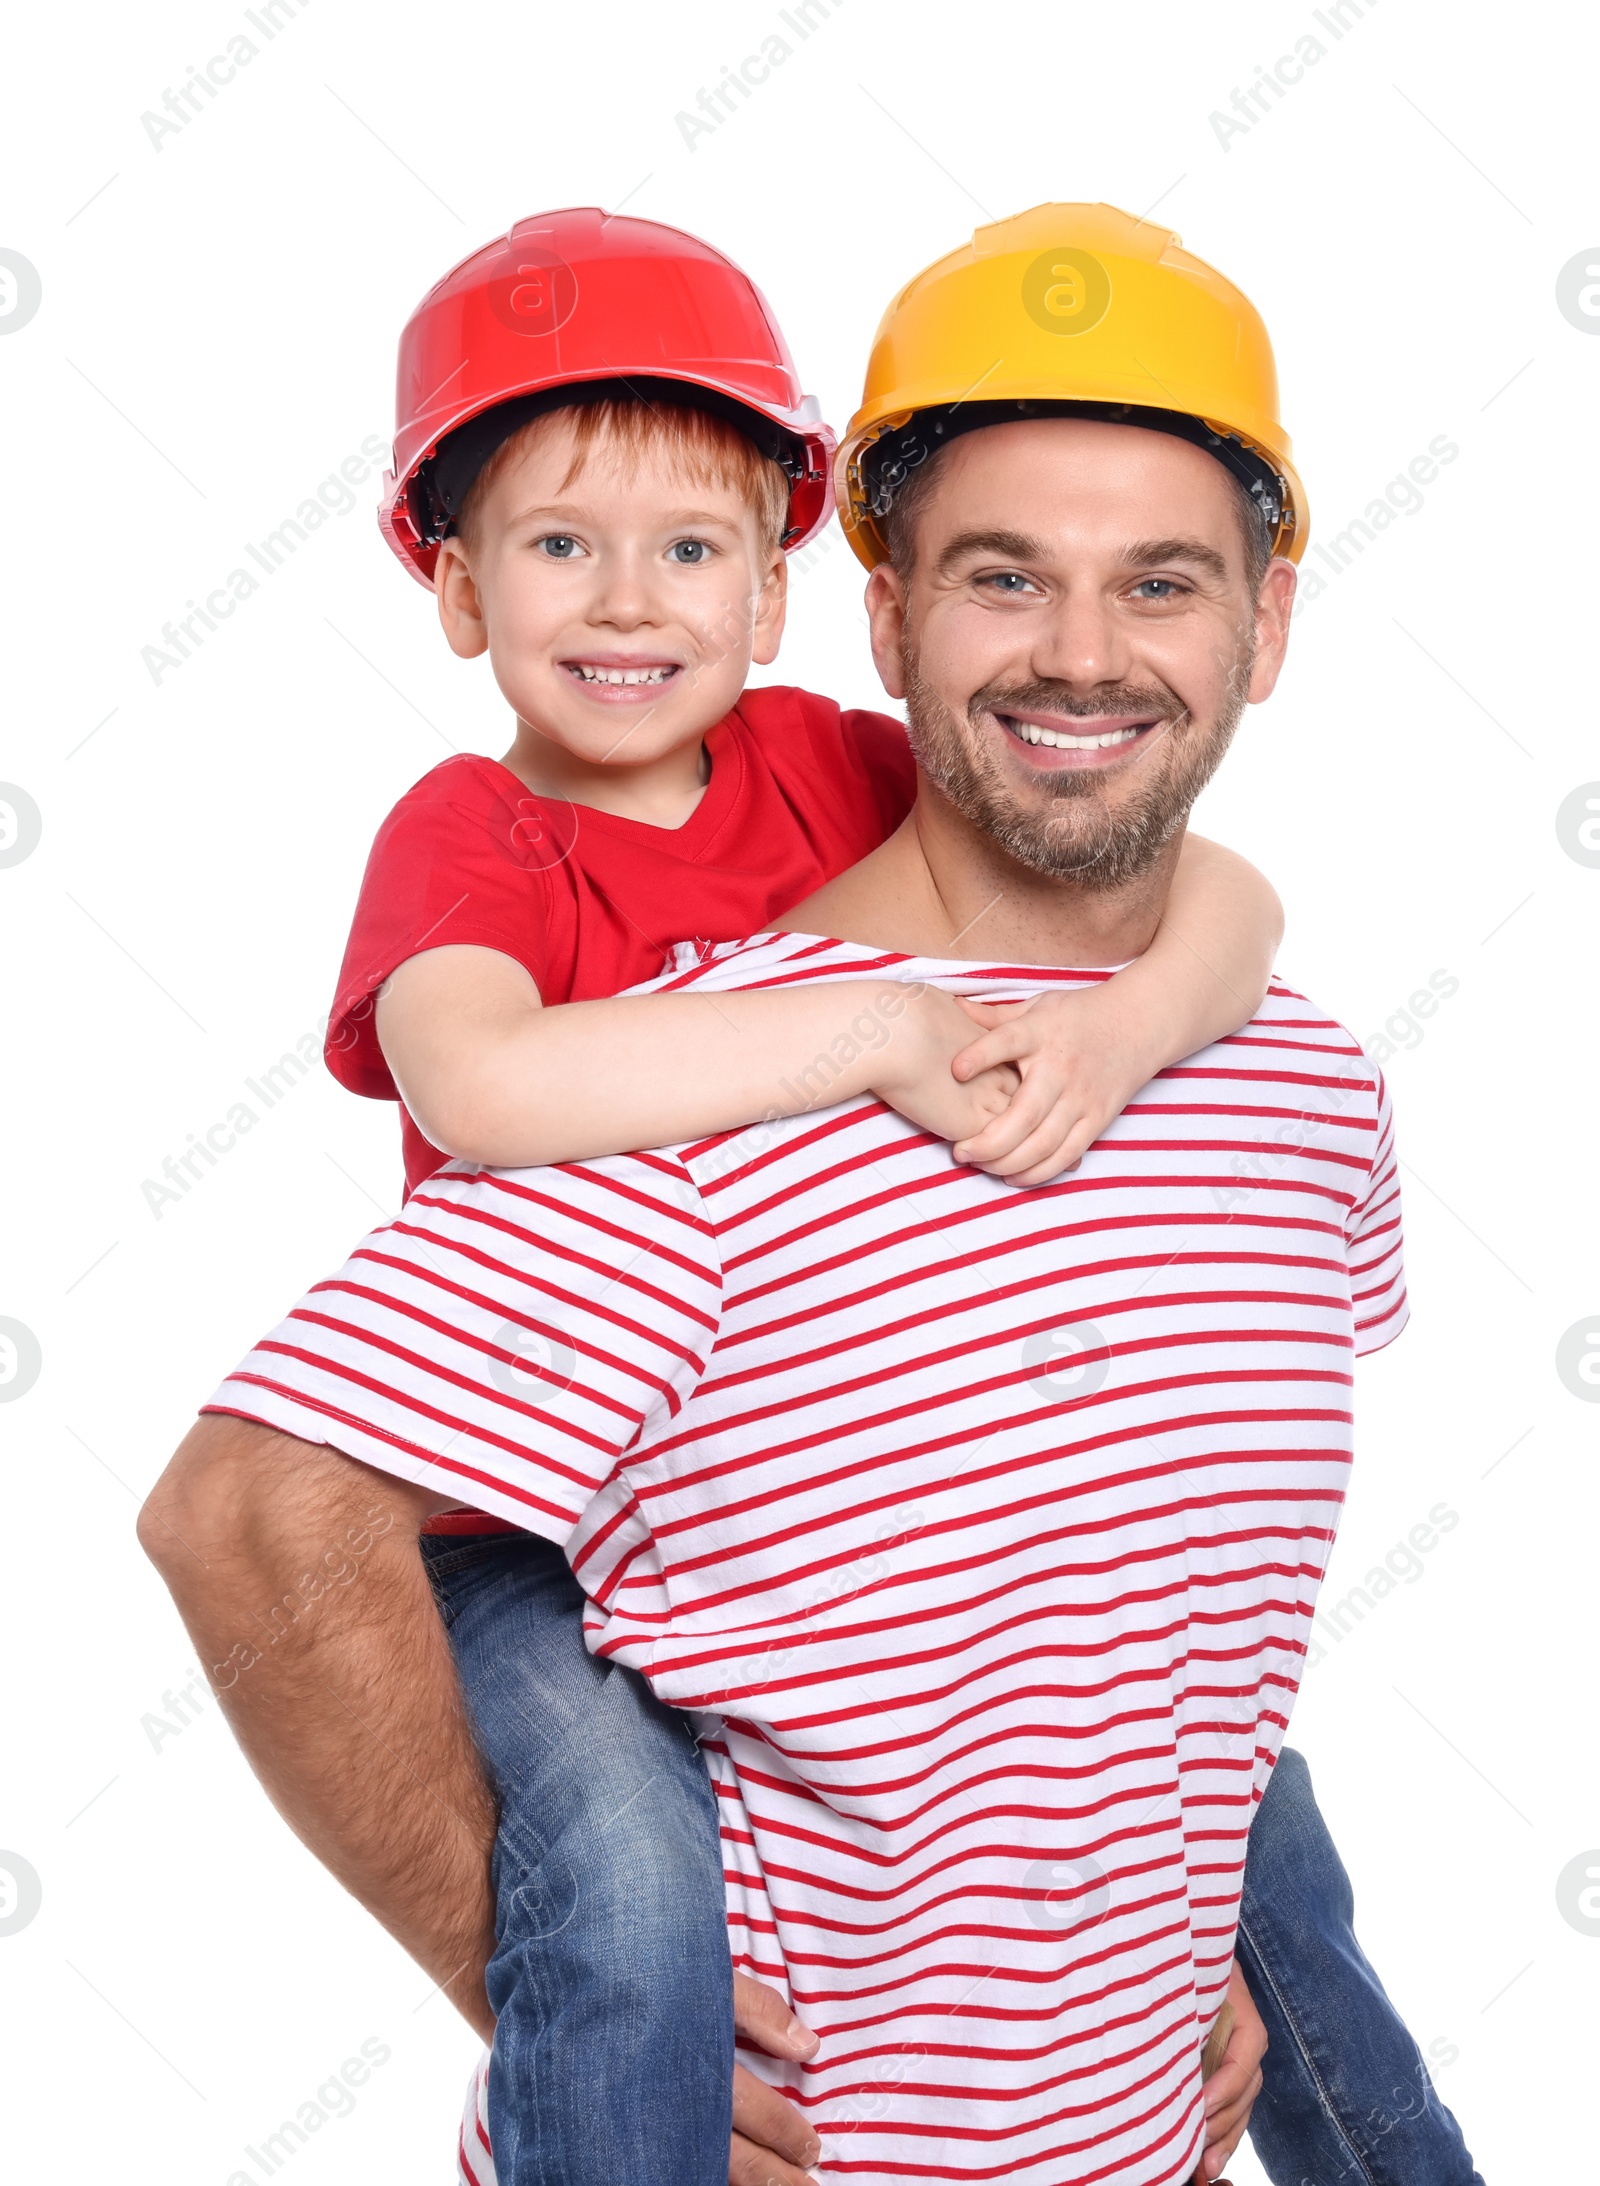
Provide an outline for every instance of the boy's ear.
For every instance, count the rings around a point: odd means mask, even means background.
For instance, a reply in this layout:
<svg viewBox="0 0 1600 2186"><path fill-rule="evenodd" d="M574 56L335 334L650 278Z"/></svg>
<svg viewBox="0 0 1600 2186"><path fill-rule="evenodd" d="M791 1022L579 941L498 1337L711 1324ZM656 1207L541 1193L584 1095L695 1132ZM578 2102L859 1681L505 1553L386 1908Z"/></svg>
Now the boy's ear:
<svg viewBox="0 0 1600 2186"><path fill-rule="evenodd" d="M440 622L451 648L461 658L473 658L487 651L488 637L482 601L460 540L452 536L442 541L433 579Z"/></svg>
<svg viewBox="0 0 1600 2186"><path fill-rule="evenodd" d="M752 662L761 665L770 664L778 655L786 622L788 566L786 555L779 549L775 554L763 577L756 599L752 631Z"/></svg>

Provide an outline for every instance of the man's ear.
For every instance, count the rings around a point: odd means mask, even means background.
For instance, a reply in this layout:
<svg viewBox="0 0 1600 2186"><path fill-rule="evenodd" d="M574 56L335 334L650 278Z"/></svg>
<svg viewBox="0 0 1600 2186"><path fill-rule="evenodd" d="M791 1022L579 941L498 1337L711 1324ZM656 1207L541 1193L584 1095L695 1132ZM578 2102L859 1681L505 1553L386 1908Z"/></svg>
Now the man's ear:
<svg viewBox="0 0 1600 2186"><path fill-rule="evenodd" d="M788 562L783 550L778 550L762 581L756 599L752 630L752 662L761 665L769 664L777 658L786 622Z"/></svg>
<svg viewBox="0 0 1600 2186"><path fill-rule="evenodd" d="M891 565L884 563L875 567L866 586L865 599L874 662L887 695L899 701L905 697L904 644L906 597L903 582Z"/></svg>
<svg viewBox="0 0 1600 2186"><path fill-rule="evenodd" d="M484 653L489 645L482 601L460 539L450 536L441 543L433 579L440 622L451 648L461 658L474 658Z"/></svg>
<svg viewBox="0 0 1600 2186"><path fill-rule="evenodd" d="M1297 585L1296 567L1285 559L1274 559L1268 565L1255 606L1255 654L1247 695L1249 704L1260 703L1271 695L1282 669L1289 636L1290 618Z"/></svg>

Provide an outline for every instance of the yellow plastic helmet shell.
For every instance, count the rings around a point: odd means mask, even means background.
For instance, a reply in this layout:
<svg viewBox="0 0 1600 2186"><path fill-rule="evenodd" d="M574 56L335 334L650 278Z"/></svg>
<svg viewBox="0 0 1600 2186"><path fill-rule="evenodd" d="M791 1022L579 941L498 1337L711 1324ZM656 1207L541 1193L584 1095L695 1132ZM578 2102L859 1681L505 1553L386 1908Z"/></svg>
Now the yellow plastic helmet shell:
<svg viewBox="0 0 1600 2186"><path fill-rule="evenodd" d="M969 242L916 275L893 300L879 327L869 359L861 404L839 447L833 480L842 523L857 556L869 569L887 558L887 544L870 506L862 465L874 442L921 411L953 405L1011 400L1084 401L1183 413L1240 442L1276 471L1283 492L1272 553L1298 562L1308 539L1308 507L1279 414L1276 366L1264 321L1239 288L1183 247L1177 234L1105 204L1046 204L976 231Z"/></svg>

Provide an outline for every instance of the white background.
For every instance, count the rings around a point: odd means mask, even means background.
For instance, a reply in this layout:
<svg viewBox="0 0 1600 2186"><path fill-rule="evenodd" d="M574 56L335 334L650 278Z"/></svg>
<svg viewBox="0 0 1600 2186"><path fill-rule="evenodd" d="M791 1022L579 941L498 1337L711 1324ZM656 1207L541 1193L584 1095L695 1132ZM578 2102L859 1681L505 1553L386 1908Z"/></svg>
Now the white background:
<svg viewBox="0 0 1600 2186"><path fill-rule="evenodd" d="M1600 773L1593 681L1596 331L1557 309L1560 269L1600 244L1592 136L1595 46L1550 9L1351 7L1338 41L1302 5L960 8L842 0L735 116L686 145L675 114L776 30L777 5L420 8L313 0L267 43L234 4L32 11L8 38L3 244L38 267L43 305L0 343L6 419L7 732L1 769L43 812L41 846L1 874L11 1158L0 1306L43 1346L39 1382L5 1412L7 1707L0 1842L43 1878L42 1911L0 1944L9 2176L218 2185L369 2036L394 2058L293 2160L294 2181L448 2179L460 2086L477 2045L412 1965L291 1839L255 1787L214 1707L157 1744L144 1721L195 1668L182 1629L132 1536L135 1507L220 1374L398 1195L394 1114L311 1075L158 1219L141 1189L324 1012L369 838L390 803L450 748L501 750L508 730L485 665L456 663L372 521L373 482L159 686L139 656L389 419L395 337L424 288L464 253L537 208L592 201L701 230L761 281L829 418L848 418L875 319L900 281L984 221L1041 201L1103 198L1170 224L1257 300L1273 333L1315 541L1341 530L1440 434L1460 455L1302 612L1280 694L1248 723L1200 819L1277 879L1290 913L1283 969L1370 1042L1436 971L1459 987L1394 1043L1415 1319L1404 1341L1360 1370L1359 1466L1327 1599L1341 1596L1441 1501L1460 1522L1310 1673L1294 1727L1357 1885L1360 1927L1492 2183L1597 2177L1591 2121L1600 1940L1561 1916L1557 1874L1600 1841L1593 1723L1597 1425L1554 1366L1562 1332L1600 1313L1593 1123L1596 872L1560 846L1557 806ZM872 704L857 568L835 530L798 579L780 678ZM243 29L260 51L202 113L154 147L140 116ZM1263 118L1221 142L1210 116L1309 31L1328 50Z"/></svg>

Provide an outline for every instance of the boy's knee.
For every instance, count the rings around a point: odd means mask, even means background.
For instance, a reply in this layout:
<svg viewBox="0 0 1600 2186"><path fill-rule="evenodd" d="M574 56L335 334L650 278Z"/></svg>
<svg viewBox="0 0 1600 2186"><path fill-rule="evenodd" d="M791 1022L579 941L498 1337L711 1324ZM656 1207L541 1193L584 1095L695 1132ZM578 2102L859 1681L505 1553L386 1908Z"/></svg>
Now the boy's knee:
<svg viewBox="0 0 1600 2186"><path fill-rule="evenodd" d="M608 1816L603 1807L564 1817L547 1834L525 1808L504 1808L495 1854L497 1891L503 1898L521 1893L531 1907L536 1900L548 1907L548 1918L556 1919L562 1906L582 1902L648 1919L715 1885L720 1914L722 1867L714 1814L676 1797L656 1804L642 1795L626 1816Z"/></svg>
<svg viewBox="0 0 1600 2186"><path fill-rule="evenodd" d="M1284 1748L1250 1831L1247 1850L1246 1888L1255 1895L1269 1898L1279 1910L1294 1903L1317 1908L1320 1916L1348 1926L1353 1919L1353 1895L1349 1879L1316 1800L1308 1765L1298 1752Z"/></svg>
<svg viewBox="0 0 1600 2186"><path fill-rule="evenodd" d="M687 1797L685 1787L647 1782L630 1798L585 1802L582 1810L551 1819L548 1834L525 1804L504 1809L494 1855L497 1926L503 1950L543 1949L575 1962L590 1962L610 1979L650 1981L660 1969L677 1967L712 1946L726 1956L726 1914L720 1845L707 1791Z"/></svg>

